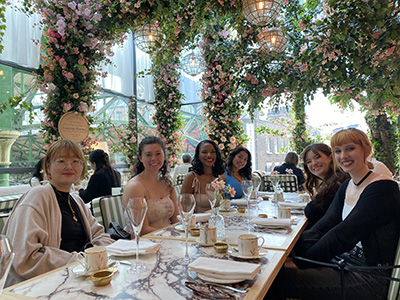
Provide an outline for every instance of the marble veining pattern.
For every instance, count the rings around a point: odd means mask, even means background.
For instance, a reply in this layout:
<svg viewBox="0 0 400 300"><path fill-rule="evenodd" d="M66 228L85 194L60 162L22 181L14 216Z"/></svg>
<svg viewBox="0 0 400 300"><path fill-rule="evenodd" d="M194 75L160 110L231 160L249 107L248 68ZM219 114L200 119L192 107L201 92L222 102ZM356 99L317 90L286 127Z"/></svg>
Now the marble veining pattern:
<svg viewBox="0 0 400 300"><path fill-rule="evenodd" d="M140 261L146 265L148 269L145 273L137 275L126 273L129 266L121 264L118 271L114 276L111 284L101 287L94 286L90 281L85 280L84 276L76 276L72 271L75 265L36 279L27 283L14 288L11 292L39 299L48 300L60 300L77 299L81 300L114 299L143 299L147 300L158 299L171 299L175 300L184 299L191 299L193 296L192 291L185 286L186 267L182 266L178 260L184 256L184 243L176 241L166 240L161 241L155 241L161 243L161 247L157 253L149 254L140 256ZM189 245L189 255L193 260L200 256L220 258L243 261L243 260L231 257L227 254L222 254L216 253L212 247L201 247L194 244ZM268 263L277 252L270 250L267 256L259 259L251 260L247 260L247 262L258 263L262 264L261 272L264 270ZM237 287L247 289L251 287L259 275L253 281L246 281L233 285ZM243 299L245 294L232 292L237 299ZM134 264L135 256L123 257L122 259L129 260Z"/></svg>

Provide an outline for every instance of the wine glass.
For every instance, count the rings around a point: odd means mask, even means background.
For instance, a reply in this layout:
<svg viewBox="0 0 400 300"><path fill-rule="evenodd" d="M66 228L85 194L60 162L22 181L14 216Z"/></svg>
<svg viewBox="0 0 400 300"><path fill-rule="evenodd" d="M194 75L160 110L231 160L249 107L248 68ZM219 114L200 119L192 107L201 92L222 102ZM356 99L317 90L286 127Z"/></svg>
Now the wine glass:
<svg viewBox="0 0 400 300"><path fill-rule="evenodd" d="M252 178L253 184L253 188L255 192L256 199L258 200L258 192L261 185L261 177L257 174L253 174ZM258 204L258 201L257 202Z"/></svg>
<svg viewBox="0 0 400 300"><path fill-rule="evenodd" d="M253 182L250 180L242 180L241 183L241 187L246 199L247 203L247 208L249 212L250 210L250 198L253 188Z"/></svg>
<svg viewBox="0 0 400 300"><path fill-rule="evenodd" d="M9 272L14 256L11 245L8 239L5 235L0 235L0 295L2 291Z"/></svg>
<svg viewBox="0 0 400 300"><path fill-rule="evenodd" d="M210 183L206 185L206 194L208 198L211 208L212 209L214 209L216 202L216 190L212 184Z"/></svg>
<svg viewBox="0 0 400 300"><path fill-rule="evenodd" d="M189 262L188 247L188 240L189 224L195 208L196 202L195 198L193 194L181 194L179 200L177 201L177 205L181 218L185 231L185 255L183 260L182 261L183 264L188 264Z"/></svg>
<svg viewBox="0 0 400 300"><path fill-rule="evenodd" d="M147 269L145 265L139 264L139 238L142 227L148 208L147 203L145 198L141 197L135 197L128 200L127 209L127 213L130 219L133 229L135 233L136 243L136 264L131 266L128 270L128 273L132 273L136 274L141 273Z"/></svg>

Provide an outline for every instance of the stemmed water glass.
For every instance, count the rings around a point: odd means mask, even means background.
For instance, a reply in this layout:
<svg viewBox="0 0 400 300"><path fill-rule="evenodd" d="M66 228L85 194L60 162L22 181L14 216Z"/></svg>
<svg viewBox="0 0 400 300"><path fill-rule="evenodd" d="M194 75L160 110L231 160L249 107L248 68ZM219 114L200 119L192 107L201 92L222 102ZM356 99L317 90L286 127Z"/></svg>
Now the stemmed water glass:
<svg viewBox="0 0 400 300"><path fill-rule="evenodd" d="M143 224L148 208L146 199L142 197L135 197L128 200L127 209L127 213L130 219L133 229L135 233L136 245L136 264L131 266L128 270L128 273L132 273L136 274L141 273L147 269L145 265L139 264L139 240L140 234Z"/></svg>
<svg viewBox="0 0 400 300"><path fill-rule="evenodd" d="M8 239L5 235L0 235L0 293L1 295L6 280L15 255L13 251L10 243Z"/></svg>
<svg viewBox="0 0 400 300"><path fill-rule="evenodd" d="M241 186L243 193L245 196L247 204L247 209L249 213L250 211L250 198L253 188L253 182L250 180L242 180L241 182Z"/></svg>
<svg viewBox="0 0 400 300"><path fill-rule="evenodd" d="M261 183L261 177L259 175L255 174L253 174L252 177L253 184L253 188L255 192L256 200L257 198L257 204L258 202L258 193Z"/></svg>
<svg viewBox="0 0 400 300"><path fill-rule="evenodd" d="M196 202L195 198L193 194L182 194L177 202L177 205L185 231L185 255L183 260L182 261L183 264L188 264L190 260L189 261L188 248L188 240L189 224L195 208Z"/></svg>
<svg viewBox="0 0 400 300"><path fill-rule="evenodd" d="M214 209L216 202L216 190L212 184L210 183L206 185L206 194L207 196L212 210Z"/></svg>

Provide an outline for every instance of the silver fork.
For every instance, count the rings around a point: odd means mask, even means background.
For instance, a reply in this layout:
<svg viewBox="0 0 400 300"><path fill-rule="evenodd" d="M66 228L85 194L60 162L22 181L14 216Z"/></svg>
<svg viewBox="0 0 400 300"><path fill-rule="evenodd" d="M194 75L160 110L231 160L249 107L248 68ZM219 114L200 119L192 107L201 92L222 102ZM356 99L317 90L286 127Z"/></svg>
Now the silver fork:
<svg viewBox="0 0 400 300"><path fill-rule="evenodd" d="M246 293L247 291L243 289L234 288L234 287L226 285L210 282L205 281L199 278L194 278L189 275L189 273L186 273L186 279L187 281L199 284L213 286L229 290L241 293Z"/></svg>

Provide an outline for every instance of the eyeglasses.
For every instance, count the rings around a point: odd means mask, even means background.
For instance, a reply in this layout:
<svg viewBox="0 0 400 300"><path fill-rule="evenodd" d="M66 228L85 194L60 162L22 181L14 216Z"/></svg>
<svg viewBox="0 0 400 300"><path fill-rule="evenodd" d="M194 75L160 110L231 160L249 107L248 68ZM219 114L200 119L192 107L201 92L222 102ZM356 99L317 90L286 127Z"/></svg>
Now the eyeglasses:
<svg viewBox="0 0 400 300"><path fill-rule="evenodd" d="M360 125L356 124L352 124L354 125L350 125L346 127L342 127L336 128L333 130L333 133L335 133L342 130L347 129L351 130L355 129Z"/></svg>
<svg viewBox="0 0 400 300"><path fill-rule="evenodd" d="M57 159L59 160L54 161L55 166L60 169L64 169L69 165L67 164L71 165L71 167L75 169L81 167L83 162L80 160L78 160L66 161L62 159Z"/></svg>

